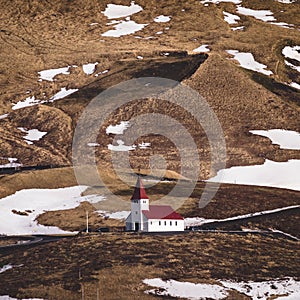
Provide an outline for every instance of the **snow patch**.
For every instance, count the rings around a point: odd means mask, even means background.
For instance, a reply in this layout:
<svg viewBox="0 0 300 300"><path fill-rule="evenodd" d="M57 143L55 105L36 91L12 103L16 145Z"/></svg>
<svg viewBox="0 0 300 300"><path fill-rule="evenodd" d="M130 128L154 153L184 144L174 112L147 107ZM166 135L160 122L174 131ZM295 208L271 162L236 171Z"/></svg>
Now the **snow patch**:
<svg viewBox="0 0 300 300"><path fill-rule="evenodd" d="M200 3L205 4L211 3L216 4L218 4L222 2L232 3L237 4L239 4L243 1L239 0L202 0L204 1L200 1Z"/></svg>
<svg viewBox="0 0 300 300"><path fill-rule="evenodd" d="M130 127L130 125L128 121L121 121L120 124L114 125L109 125L106 129L106 134L123 134L126 129Z"/></svg>
<svg viewBox="0 0 300 300"><path fill-rule="evenodd" d="M264 22L276 21L276 20L273 15L273 13L269 10L254 10L249 8L241 7L243 6L238 6L237 8L237 12L240 14L247 16L251 16L259 20L266 21Z"/></svg>
<svg viewBox="0 0 300 300"><path fill-rule="evenodd" d="M206 52L210 52L210 49L209 49L207 44L204 44L199 47L193 50L193 52L200 53Z"/></svg>
<svg viewBox="0 0 300 300"><path fill-rule="evenodd" d="M158 16L155 18L154 17L154 22L161 23L169 22L171 19L171 17L169 16L160 15Z"/></svg>
<svg viewBox="0 0 300 300"><path fill-rule="evenodd" d="M34 98L36 97L34 96L30 97L28 97L23 101L19 101L15 104L13 105L12 109L14 110L27 107L39 104L42 101Z"/></svg>
<svg viewBox="0 0 300 300"><path fill-rule="evenodd" d="M299 180L300 176L300 160L293 159L286 162L275 162L270 160L266 160L263 165L245 166L232 167L232 168L219 170L215 177L209 179L208 182L218 182L234 184L252 185L259 186L267 186L271 187L284 188L293 190L300 191L300 184Z"/></svg>
<svg viewBox="0 0 300 300"><path fill-rule="evenodd" d="M98 62L94 63L83 64L82 69L83 67L83 71L86 75L90 75L94 73L97 65L98 65Z"/></svg>
<svg viewBox="0 0 300 300"><path fill-rule="evenodd" d="M109 212L100 210L96 212L100 213L98 214L104 217L108 217L112 219L124 220L129 216L130 212L131 211L125 211L113 212Z"/></svg>
<svg viewBox="0 0 300 300"><path fill-rule="evenodd" d="M1 199L0 200L0 220L6 220L0 223L0 234L14 235L35 234L57 234L68 233L54 226L44 226L37 223L36 219L38 216L46 211L55 211L75 208L80 205L81 202L88 201L95 203L103 200L105 198L97 195L85 196L80 196L81 192L85 190L88 186L73 186L73 187L54 189L26 189L18 191L14 194ZM18 213L20 211L22 215Z"/></svg>
<svg viewBox="0 0 300 300"><path fill-rule="evenodd" d="M105 11L101 12L109 19L111 19L125 17L130 16L143 10L143 8L132 1L130 5L131 6L121 5L111 4L107 4Z"/></svg>
<svg viewBox="0 0 300 300"><path fill-rule="evenodd" d="M261 73L265 75L269 75L273 74L273 72L268 70L264 70L268 67L266 65L259 63L256 61L251 53L240 52L237 50L226 50L226 52L234 57L233 59L237 60L239 62L240 66L246 69Z"/></svg>
<svg viewBox="0 0 300 300"><path fill-rule="evenodd" d="M47 134L47 132L42 132L37 129L32 129L28 130L28 129L22 127L18 127L19 130L27 134L24 138L28 144L34 144L31 142L40 140L43 136Z"/></svg>
<svg viewBox="0 0 300 300"><path fill-rule="evenodd" d="M250 133L261 136L268 137L272 142L274 144L280 145L281 150L282 149L289 149L300 150L300 133L293 131L286 130L280 129L272 129L267 131L263 130L251 130Z"/></svg>
<svg viewBox="0 0 300 300"><path fill-rule="evenodd" d="M117 142L118 146L117 146L110 144L108 145L108 149L112 151L129 151L137 149L135 145L129 146L125 145L124 141L120 140L117 140Z"/></svg>
<svg viewBox="0 0 300 300"><path fill-rule="evenodd" d="M67 90L64 86L63 88L52 97L51 97L49 101L52 102L56 100L64 98L77 91L79 90L77 89L71 89Z"/></svg>
<svg viewBox="0 0 300 300"><path fill-rule="evenodd" d="M0 159L4 159L9 161L9 163L2 165L0 165L0 168L17 168L22 166L22 164L21 163L17 163L18 159L16 158L10 158L0 157Z"/></svg>
<svg viewBox="0 0 300 300"><path fill-rule="evenodd" d="M138 145L140 149L146 149L150 147L151 145L151 143L145 142L141 142L143 143L139 143Z"/></svg>
<svg viewBox="0 0 300 300"><path fill-rule="evenodd" d="M7 112L6 114L0 115L0 120L7 118L7 117L9 114Z"/></svg>
<svg viewBox="0 0 300 300"><path fill-rule="evenodd" d="M69 70L70 66L66 66L68 67L65 67L54 69L43 70L38 72L39 76L40 79L42 80L53 81L55 76L59 74L63 74L67 75L70 74Z"/></svg>
<svg viewBox="0 0 300 300"><path fill-rule="evenodd" d="M232 24L237 24L240 19L240 17L236 15L223 11L224 16L224 20L229 24L231 25Z"/></svg>
<svg viewBox="0 0 300 300"><path fill-rule="evenodd" d="M214 284L206 284L202 283L196 284L188 282L181 282L174 280L170 280L164 281L159 278L152 279L146 279L142 282L158 289L149 290L145 293L161 296L167 296L183 298L187 298L193 300L210 298L208 299L215 299L217 300L226 298L228 294L226 290L222 286Z"/></svg>
<svg viewBox="0 0 300 300"><path fill-rule="evenodd" d="M286 4L290 4L296 2L296 0L278 0L276 1L282 3Z"/></svg>
<svg viewBox="0 0 300 300"><path fill-rule="evenodd" d="M235 290L250 297L253 300L268 300L272 296L276 295L276 296L289 294L287 295L291 296L295 296L297 292L299 295L300 283L291 278L287 278L282 280L275 280L259 282L242 282L224 281L220 281L221 284L228 289ZM279 299L284 299L280 297Z"/></svg>
<svg viewBox="0 0 300 300"><path fill-rule="evenodd" d="M14 267L10 264L6 265L4 265L4 266L0 268L0 273L4 273L4 272L13 268Z"/></svg>
<svg viewBox="0 0 300 300"><path fill-rule="evenodd" d="M134 21L130 20L129 21L125 20L126 21L121 21L116 25L112 26L115 28L113 30L109 30L106 32L102 34L102 36L109 37L118 37L126 35L132 34L143 29L144 27L148 25L149 24L139 24Z"/></svg>

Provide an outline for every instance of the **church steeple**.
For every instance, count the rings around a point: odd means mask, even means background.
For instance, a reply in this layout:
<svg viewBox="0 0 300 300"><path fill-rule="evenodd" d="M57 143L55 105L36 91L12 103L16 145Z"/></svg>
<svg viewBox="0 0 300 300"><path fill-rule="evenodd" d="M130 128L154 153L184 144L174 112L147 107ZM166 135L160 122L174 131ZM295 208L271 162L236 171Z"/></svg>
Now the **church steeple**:
<svg viewBox="0 0 300 300"><path fill-rule="evenodd" d="M142 182L141 176L139 174L137 180L135 187L134 192L131 198L131 202L133 200L147 199L149 200Z"/></svg>

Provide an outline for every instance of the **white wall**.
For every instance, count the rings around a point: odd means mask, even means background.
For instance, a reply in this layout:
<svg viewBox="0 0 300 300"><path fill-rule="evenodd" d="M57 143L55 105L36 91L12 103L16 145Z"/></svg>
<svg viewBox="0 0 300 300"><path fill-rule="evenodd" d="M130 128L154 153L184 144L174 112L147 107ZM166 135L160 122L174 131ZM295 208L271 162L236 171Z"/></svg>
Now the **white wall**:
<svg viewBox="0 0 300 300"><path fill-rule="evenodd" d="M139 223L139 230L141 231L145 231L144 226L145 219L144 221L143 218L142 210L149 210L149 200L147 199L141 199L137 200L132 200L131 203L131 222L133 223L132 228L133 231L135 226L134 223Z"/></svg>
<svg viewBox="0 0 300 300"><path fill-rule="evenodd" d="M170 220L150 219L148 225L148 231L151 232L155 232L174 231L184 231L184 220ZM177 221L177 226L176 224Z"/></svg>

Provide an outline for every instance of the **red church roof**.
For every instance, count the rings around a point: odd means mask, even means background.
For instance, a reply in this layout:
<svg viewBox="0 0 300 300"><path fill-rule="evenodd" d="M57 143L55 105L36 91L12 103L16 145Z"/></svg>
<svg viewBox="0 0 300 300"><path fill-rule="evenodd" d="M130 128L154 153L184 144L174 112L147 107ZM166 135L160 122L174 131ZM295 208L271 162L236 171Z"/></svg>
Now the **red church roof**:
<svg viewBox="0 0 300 300"><path fill-rule="evenodd" d="M149 210L143 210L142 213L149 219L165 219L178 220L182 220L184 219L181 215L174 211L172 207L171 206L163 205L150 205L149 208Z"/></svg>
<svg viewBox="0 0 300 300"><path fill-rule="evenodd" d="M132 200L149 199L146 193L140 176L138 176L138 177L134 191L133 195L131 199Z"/></svg>

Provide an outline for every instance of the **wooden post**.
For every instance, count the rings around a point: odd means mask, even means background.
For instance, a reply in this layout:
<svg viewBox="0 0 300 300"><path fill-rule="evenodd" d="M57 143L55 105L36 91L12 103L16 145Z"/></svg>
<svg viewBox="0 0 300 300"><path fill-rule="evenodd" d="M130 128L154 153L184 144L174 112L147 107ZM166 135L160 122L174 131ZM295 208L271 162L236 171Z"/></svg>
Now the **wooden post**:
<svg viewBox="0 0 300 300"><path fill-rule="evenodd" d="M89 230L89 224L88 217L89 219L88 211L86 211L86 231L88 234Z"/></svg>

